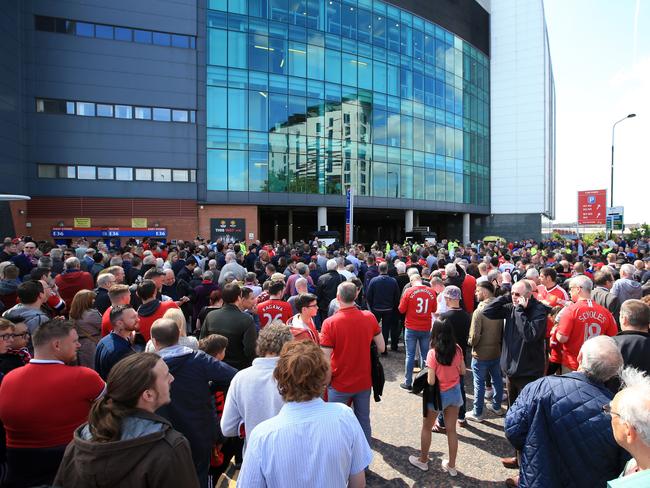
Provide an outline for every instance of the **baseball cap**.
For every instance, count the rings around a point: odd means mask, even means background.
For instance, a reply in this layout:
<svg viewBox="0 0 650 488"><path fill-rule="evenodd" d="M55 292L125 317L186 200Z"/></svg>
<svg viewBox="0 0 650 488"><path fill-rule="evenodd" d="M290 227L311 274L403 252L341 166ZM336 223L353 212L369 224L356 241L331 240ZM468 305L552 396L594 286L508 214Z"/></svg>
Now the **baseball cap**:
<svg viewBox="0 0 650 488"><path fill-rule="evenodd" d="M460 300L461 298L461 291L458 287L453 285L448 285L444 290L442 294L444 298L447 298L453 300Z"/></svg>

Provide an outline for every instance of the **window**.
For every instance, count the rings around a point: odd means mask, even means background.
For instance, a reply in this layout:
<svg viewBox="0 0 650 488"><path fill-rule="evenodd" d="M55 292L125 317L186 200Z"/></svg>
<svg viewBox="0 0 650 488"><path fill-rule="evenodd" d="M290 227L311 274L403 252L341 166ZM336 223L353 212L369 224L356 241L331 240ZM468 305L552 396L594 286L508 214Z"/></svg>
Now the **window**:
<svg viewBox="0 0 650 488"><path fill-rule="evenodd" d="M135 117L136 119L147 120L151 120L152 116L152 113L151 108L147 107L135 107Z"/></svg>
<svg viewBox="0 0 650 488"><path fill-rule="evenodd" d="M115 118L127 119L131 119L132 117L132 106L128 105L115 105Z"/></svg>
<svg viewBox="0 0 650 488"><path fill-rule="evenodd" d="M116 180L125 181L132 181L133 179L133 172L132 168L121 167L117 167L116 169L115 167L115 178Z"/></svg>
<svg viewBox="0 0 650 488"><path fill-rule="evenodd" d="M61 100L37 99L36 108L36 112L49 113L55 113L64 114L68 113L67 108L66 102Z"/></svg>
<svg viewBox="0 0 650 488"><path fill-rule="evenodd" d="M153 44L161 46L170 46L171 44L171 38L170 34L158 32L153 32Z"/></svg>
<svg viewBox="0 0 650 488"><path fill-rule="evenodd" d="M68 179L74 179L76 176L76 167L74 166L59 166L58 169L58 176L59 178Z"/></svg>
<svg viewBox="0 0 650 488"><path fill-rule="evenodd" d="M138 43L152 44L152 32L150 31L138 30L134 30L134 41Z"/></svg>
<svg viewBox="0 0 650 488"><path fill-rule="evenodd" d="M38 178L57 178L57 168L55 165L39 164L38 167Z"/></svg>
<svg viewBox="0 0 650 488"><path fill-rule="evenodd" d="M92 180L96 179L96 170L95 166L77 166L77 179Z"/></svg>
<svg viewBox="0 0 650 488"><path fill-rule="evenodd" d="M187 170L172 170L172 173L173 181L178 182L187 182L189 181L189 177L188 172Z"/></svg>
<svg viewBox="0 0 650 488"><path fill-rule="evenodd" d="M114 29L112 26L106 25L101 25L99 24L95 26L95 37L103 39L113 39L114 35Z"/></svg>
<svg viewBox="0 0 650 488"><path fill-rule="evenodd" d="M132 29L120 27L115 27L114 35L114 39L117 40L121 41L132 42L133 38L133 33Z"/></svg>
<svg viewBox="0 0 650 488"><path fill-rule="evenodd" d="M95 104L90 102L76 102L76 115L95 117Z"/></svg>
<svg viewBox="0 0 650 488"><path fill-rule="evenodd" d="M76 35L86 37L94 37L94 24L82 22L77 22L76 25Z"/></svg>
<svg viewBox="0 0 650 488"><path fill-rule="evenodd" d="M186 110L178 110L174 109L173 111L172 109L172 120L175 122L188 122L188 111Z"/></svg>
<svg viewBox="0 0 650 488"><path fill-rule="evenodd" d="M113 180L114 178L114 168L110 167L97 167L97 179L104 180Z"/></svg>
<svg viewBox="0 0 650 488"><path fill-rule="evenodd" d="M189 48L189 44L190 36L172 34L171 37L171 44L173 47L184 48Z"/></svg>
<svg viewBox="0 0 650 488"><path fill-rule="evenodd" d="M154 169L153 172L153 180L157 182L168 182L172 181L172 170L170 169Z"/></svg>
<svg viewBox="0 0 650 488"><path fill-rule="evenodd" d="M136 168L135 171L135 179L141 181L151 181L152 179L152 169L144 168Z"/></svg>
<svg viewBox="0 0 650 488"><path fill-rule="evenodd" d="M97 104L97 116L100 117L113 117L113 105L99 104Z"/></svg>
<svg viewBox="0 0 650 488"><path fill-rule="evenodd" d="M171 110L166 108L153 108L153 120L158 121L170 121L171 119Z"/></svg>

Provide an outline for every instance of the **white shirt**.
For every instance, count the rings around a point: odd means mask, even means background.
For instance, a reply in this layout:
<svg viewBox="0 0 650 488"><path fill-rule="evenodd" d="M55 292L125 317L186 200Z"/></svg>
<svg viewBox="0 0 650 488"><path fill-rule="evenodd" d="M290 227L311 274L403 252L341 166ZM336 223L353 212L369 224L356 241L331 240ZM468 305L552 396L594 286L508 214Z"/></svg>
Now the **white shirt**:
<svg viewBox="0 0 650 488"><path fill-rule="evenodd" d="M360 473L372 462L372 453L358 421L351 408L339 403L325 403L320 397L307 402L289 402L284 405L277 416L263 422L257 426L249 436L248 446L237 482L239 488L277 487L288 488L319 488L346 487L350 476Z"/></svg>

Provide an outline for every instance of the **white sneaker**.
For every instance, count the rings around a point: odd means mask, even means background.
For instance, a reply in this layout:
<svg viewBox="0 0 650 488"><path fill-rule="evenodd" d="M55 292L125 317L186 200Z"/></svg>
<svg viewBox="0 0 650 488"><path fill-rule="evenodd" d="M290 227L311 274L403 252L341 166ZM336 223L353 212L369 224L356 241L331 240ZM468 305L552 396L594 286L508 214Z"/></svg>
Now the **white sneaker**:
<svg viewBox="0 0 650 488"><path fill-rule="evenodd" d="M458 473L456 469L449 466L449 461L445 459L442 460L442 464L441 466L443 471L447 472L450 476L455 477Z"/></svg>
<svg viewBox="0 0 650 488"><path fill-rule="evenodd" d="M485 392L484 398L489 400L493 398L494 396L494 389L492 388L487 388Z"/></svg>
<svg viewBox="0 0 650 488"><path fill-rule="evenodd" d="M415 456L411 455L410 457L409 455L409 462L414 466L418 468L423 471L428 471L428 463L421 462L417 456Z"/></svg>
<svg viewBox="0 0 650 488"><path fill-rule="evenodd" d="M481 423L485 420L483 415L477 415L472 411L471 411L467 413L465 417L466 419L474 422Z"/></svg>
<svg viewBox="0 0 650 488"><path fill-rule="evenodd" d="M485 407L485 408L493 413L498 416L503 416L505 412L504 412L502 408L500 406L497 410L492 404L487 404Z"/></svg>

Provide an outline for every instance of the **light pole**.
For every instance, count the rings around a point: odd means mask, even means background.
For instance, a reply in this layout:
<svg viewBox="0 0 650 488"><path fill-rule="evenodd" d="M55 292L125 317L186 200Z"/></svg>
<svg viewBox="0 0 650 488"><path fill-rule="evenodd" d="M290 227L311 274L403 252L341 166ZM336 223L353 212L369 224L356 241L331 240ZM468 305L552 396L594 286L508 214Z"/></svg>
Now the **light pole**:
<svg viewBox="0 0 650 488"><path fill-rule="evenodd" d="M612 129L612 135L611 158L610 186L610 207L613 207L614 198L614 141L615 131L616 125L623 121L627 119L636 117L636 113L632 113L614 123Z"/></svg>

